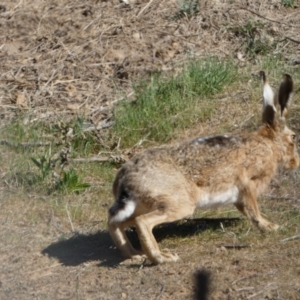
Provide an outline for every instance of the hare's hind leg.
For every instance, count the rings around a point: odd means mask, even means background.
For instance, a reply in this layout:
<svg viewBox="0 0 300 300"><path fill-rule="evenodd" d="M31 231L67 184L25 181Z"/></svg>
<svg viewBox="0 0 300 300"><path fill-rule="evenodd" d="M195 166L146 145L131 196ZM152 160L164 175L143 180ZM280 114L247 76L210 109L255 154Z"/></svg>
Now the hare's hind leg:
<svg viewBox="0 0 300 300"><path fill-rule="evenodd" d="M152 230L155 226L164 223L176 221L188 216L192 215L195 209L193 202L191 202L189 196L184 193L181 193L181 205L176 201L171 198L166 197L164 202L165 206L164 209L158 209L146 214L141 215L136 217L134 221L142 248L144 252L147 256L154 264L158 264L166 262L176 262L179 258L177 254L173 254L166 252L161 252L157 243L153 235Z"/></svg>
<svg viewBox="0 0 300 300"><path fill-rule="evenodd" d="M120 250L125 258L137 258L141 256L143 252L137 251L139 250L134 249L132 245L128 239L126 234L125 231L126 228L134 225L134 223L132 219L121 222L117 222L113 221L111 217L109 215L108 226L109 232L115 244Z"/></svg>
<svg viewBox="0 0 300 300"><path fill-rule="evenodd" d="M158 264L166 262L173 262L177 261L179 257L175 254L161 252L155 239L152 232L153 227L162 223L175 221L174 219L169 217L164 213L158 210L156 210L147 214L139 216L135 218L135 224L141 245L143 250L147 256L154 264Z"/></svg>
<svg viewBox="0 0 300 300"><path fill-rule="evenodd" d="M263 218L260 213L257 202L256 197L254 192L252 192L251 188L245 188L242 193L242 196L240 200L235 205L239 211L240 211L256 226L262 231L267 231L276 230L280 227L276 224L274 224Z"/></svg>

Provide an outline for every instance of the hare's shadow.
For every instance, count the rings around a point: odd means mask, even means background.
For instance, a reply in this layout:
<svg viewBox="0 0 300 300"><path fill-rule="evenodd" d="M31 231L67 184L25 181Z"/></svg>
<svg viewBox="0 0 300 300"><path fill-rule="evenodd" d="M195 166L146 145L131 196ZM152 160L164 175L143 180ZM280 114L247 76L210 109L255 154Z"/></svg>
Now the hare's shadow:
<svg viewBox="0 0 300 300"><path fill-rule="evenodd" d="M43 250L42 254L58 259L63 265L70 266L76 266L89 261L99 261L99 266L105 266L110 267L118 265L123 259L119 251L114 245L109 235L108 231L100 231L96 233L87 235L83 234L75 234L70 238L65 240L61 240L50 245ZM158 242L168 237L186 237L210 229L220 228L220 222L227 223L236 222L242 218L220 219L192 219L161 225L153 229L154 236ZM139 249L140 247L139 241L135 229L128 229L127 234L129 239L135 248Z"/></svg>

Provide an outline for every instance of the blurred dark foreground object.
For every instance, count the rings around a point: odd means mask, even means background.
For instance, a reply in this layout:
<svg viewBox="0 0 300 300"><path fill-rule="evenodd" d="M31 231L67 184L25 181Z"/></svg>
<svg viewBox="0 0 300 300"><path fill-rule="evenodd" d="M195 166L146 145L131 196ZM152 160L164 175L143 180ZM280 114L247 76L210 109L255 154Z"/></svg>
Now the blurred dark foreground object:
<svg viewBox="0 0 300 300"><path fill-rule="evenodd" d="M209 291L210 287L210 273L204 269L203 269L196 271L194 275L194 299L197 300L208 300Z"/></svg>

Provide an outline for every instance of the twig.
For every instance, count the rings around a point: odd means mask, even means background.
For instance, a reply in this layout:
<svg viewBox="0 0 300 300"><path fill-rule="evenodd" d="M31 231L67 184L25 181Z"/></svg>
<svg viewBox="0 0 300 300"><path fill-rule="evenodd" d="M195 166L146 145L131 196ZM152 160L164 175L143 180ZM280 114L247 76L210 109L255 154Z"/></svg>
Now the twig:
<svg viewBox="0 0 300 300"><path fill-rule="evenodd" d="M114 104L127 99L133 95L134 93L134 91L131 92L127 95L126 96L115 100L110 103L113 104Z"/></svg>
<svg viewBox="0 0 300 300"><path fill-rule="evenodd" d="M52 80L57 71L55 70L54 69L50 77L46 83L42 88L42 90L46 90L45 89L47 86Z"/></svg>
<svg viewBox="0 0 300 300"><path fill-rule="evenodd" d="M139 266L139 270L143 269L145 265L146 259L143 259L143 260L140 267Z"/></svg>
<svg viewBox="0 0 300 300"><path fill-rule="evenodd" d="M299 199L293 197L289 197L285 196L285 197L276 196L266 195L265 197L272 200L286 200L299 201Z"/></svg>
<svg viewBox="0 0 300 300"><path fill-rule="evenodd" d="M114 125L116 123L113 121L109 122L108 122L102 125L97 126L93 126L83 129L83 132L88 132L95 131L108 128Z"/></svg>
<svg viewBox="0 0 300 300"><path fill-rule="evenodd" d="M98 18L93 20L84 27L83 30L84 31L92 25Z"/></svg>
<svg viewBox="0 0 300 300"><path fill-rule="evenodd" d="M249 244L220 244L216 246L219 247L223 247L229 249L239 249L246 248L250 246Z"/></svg>
<svg viewBox="0 0 300 300"><path fill-rule="evenodd" d="M73 234L75 231L71 218L68 208L67 204L65 208L66 208L67 215L72 229Z"/></svg>
<svg viewBox="0 0 300 300"><path fill-rule="evenodd" d="M100 107L100 108L98 107L94 109L91 110L91 115L95 114L96 113L103 113L108 112L112 110L112 107L111 106L108 106L104 107Z"/></svg>
<svg viewBox="0 0 300 300"><path fill-rule="evenodd" d="M297 236L291 236L293 237L286 238L282 240L281 241L281 242L285 242L293 240L300 239L300 235L295 235Z"/></svg>
<svg viewBox="0 0 300 300"><path fill-rule="evenodd" d="M85 163L102 162L124 162L126 161L123 157L119 156L113 156L111 157L97 157L85 158L81 158L69 159L70 162L79 163Z"/></svg>
<svg viewBox="0 0 300 300"><path fill-rule="evenodd" d="M268 287L275 284L275 282L272 282L270 283L261 290L260 291L256 293L251 295L252 296L247 297L247 299L251 299L262 293L266 290L270 288Z"/></svg>
<svg viewBox="0 0 300 300"><path fill-rule="evenodd" d="M53 143L49 142L30 142L16 143L5 140L0 140L0 145L4 145L15 148L22 147L26 148L29 147L36 147L49 146ZM55 143L55 145L59 145L61 143Z"/></svg>
<svg viewBox="0 0 300 300"><path fill-rule="evenodd" d="M153 1L154 0L150 0L140 11L136 17L138 18L151 4Z"/></svg>
<svg viewBox="0 0 300 300"><path fill-rule="evenodd" d="M240 128L241 128L254 117L254 114L253 114L250 116L240 124Z"/></svg>
<svg viewBox="0 0 300 300"><path fill-rule="evenodd" d="M200 43L193 42L188 40L187 39L182 37L182 36L177 35L170 32L167 33L166 31L158 30L155 31L163 33L167 34L166 33L182 40L188 43L195 45L200 46Z"/></svg>
<svg viewBox="0 0 300 300"><path fill-rule="evenodd" d="M15 106L2 104L1 103L0 107L4 107L8 108L17 109L17 107Z"/></svg>
<svg viewBox="0 0 300 300"><path fill-rule="evenodd" d="M156 300L159 300L162 296L165 290L165 285L164 283L161 289L160 293L156 298Z"/></svg>
<svg viewBox="0 0 300 300"><path fill-rule="evenodd" d="M285 37L285 39L292 41L292 42L300 44L300 41L294 39L290 37Z"/></svg>
<svg viewBox="0 0 300 300"><path fill-rule="evenodd" d="M245 279L249 279L255 277L261 276L265 276L274 275L274 272L272 271L265 274L263 273L257 273L247 276L245 276L236 280L232 282L232 285L236 284L236 283L241 281Z"/></svg>
<svg viewBox="0 0 300 300"><path fill-rule="evenodd" d="M257 16L266 20L272 22L288 26L295 27L300 27L296 25L289 24L275 20L270 19L266 17L265 17L258 13L245 7L238 7L239 9L248 11L252 13L253 14L257 15Z"/></svg>
<svg viewBox="0 0 300 300"><path fill-rule="evenodd" d="M259 273L256 273L248 276L245 276L236 280L232 282L232 285L236 284L236 283L245 279L250 279L259 275L263 275Z"/></svg>
<svg viewBox="0 0 300 300"><path fill-rule="evenodd" d="M253 287L243 287L245 288L240 288L235 291L241 292L239 291L247 291L252 290L255 288Z"/></svg>
<svg viewBox="0 0 300 300"><path fill-rule="evenodd" d="M141 146L147 139L150 134L150 132L144 136L140 141L133 146L133 148L135 148Z"/></svg>

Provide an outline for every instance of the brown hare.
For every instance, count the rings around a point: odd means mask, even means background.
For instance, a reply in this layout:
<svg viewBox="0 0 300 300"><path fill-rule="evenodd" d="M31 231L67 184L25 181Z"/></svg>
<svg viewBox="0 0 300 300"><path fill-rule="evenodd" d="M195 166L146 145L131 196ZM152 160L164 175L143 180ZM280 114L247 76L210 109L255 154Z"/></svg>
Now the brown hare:
<svg viewBox="0 0 300 300"><path fill-rule="evenodd" d="M153 227L162 223L175 221L192 215L196 208L208 208L228 204L232 204L261 230L276 230L279 226L268 221L261 216L256 199L265 189L279 167L287 169L296 169L299 164L299 158L296 146L296 134L285 125L285 117L293 89L293 82L290 75L285 74L278 90L278 101L281 112L277 112L274 93L266 80L265 72L260 72L264 83L263 90L263 111L262 118L263 124L257 131L250 133L243 133L229 136L225 135L200 137L174 145L148 149L136 155L124 164L118 172L113 185L114 203L108 210L108 229L115 244L122 252L125 257L132 258L144 253L154 264L174 261L178 260L178 255L165 252L161 252L152 233ZM132 226L136 228L143 252L139 252L133 248L125 233L125 229Z"/></svg>

